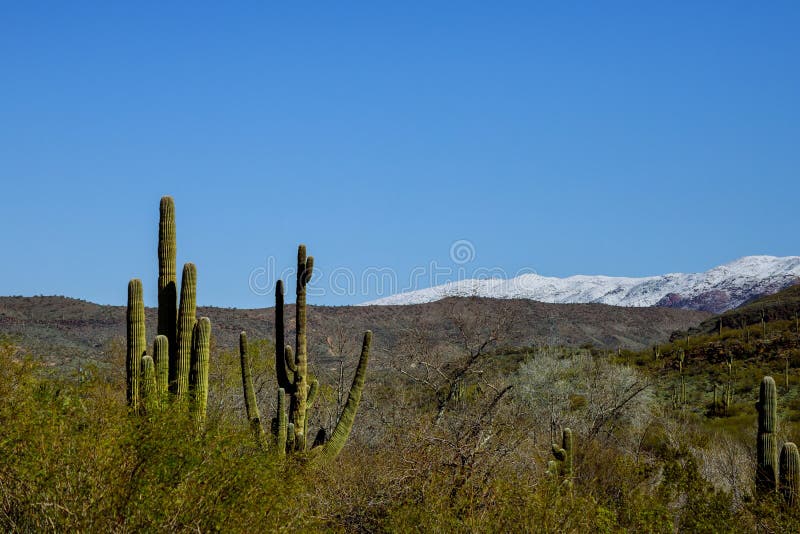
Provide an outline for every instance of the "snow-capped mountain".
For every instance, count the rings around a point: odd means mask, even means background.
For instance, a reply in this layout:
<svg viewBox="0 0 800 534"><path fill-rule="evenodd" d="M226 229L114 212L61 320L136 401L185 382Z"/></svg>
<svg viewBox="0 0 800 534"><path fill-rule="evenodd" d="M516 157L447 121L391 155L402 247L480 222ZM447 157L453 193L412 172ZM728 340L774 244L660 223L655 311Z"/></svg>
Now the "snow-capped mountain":
<svg viewBox="0 0 800 534"><path fill-rule="evenodd" d="M800 256L777 257L769 256L747 256L701 273L675 273L640 278L578 275L564 278L541 276L537 274L524 274L512 279L470 279L394 295L365 303L365 305L399 305L429 302L452 296L474 296L496 298L524 298L550 303L600 303L613 305L638 307L655 306L677 307L709 311L717 313L736 307L755 297L776 292L797 282L800 277Z"/></svg>

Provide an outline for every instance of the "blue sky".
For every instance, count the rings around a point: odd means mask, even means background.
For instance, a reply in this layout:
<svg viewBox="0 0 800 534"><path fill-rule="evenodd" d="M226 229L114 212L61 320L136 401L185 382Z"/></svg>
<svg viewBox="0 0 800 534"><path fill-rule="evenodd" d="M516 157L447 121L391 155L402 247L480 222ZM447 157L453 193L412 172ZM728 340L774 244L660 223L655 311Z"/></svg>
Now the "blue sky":
<svg viewBox="0 0 800 534"><path fill-rule="evenodd" d="M700 271L748 254L800 255L797 218L800 193L800 3L712 2L373 2L301 3L135 2L4 2L0 8L0 295L62 294L103 303L123 304L128 278L142 277L150 304L155 301L157 212L160 195L173 194L177 205L179 260L198 264L200 304L245 307L271 306L271 297L261 294L273 257L276 271L292 266L297 243L307 243L320 271L316 304L348 304L377 296L377 288L354 287L345 296L329 288L331 273L350 271L357 283L369 269L393 269L399 288L419 269L495 269L512 275L524 268L556 277L574 274L644 275ZM450 259L451 244L466 239L475 253L462 265Z"/></svg>

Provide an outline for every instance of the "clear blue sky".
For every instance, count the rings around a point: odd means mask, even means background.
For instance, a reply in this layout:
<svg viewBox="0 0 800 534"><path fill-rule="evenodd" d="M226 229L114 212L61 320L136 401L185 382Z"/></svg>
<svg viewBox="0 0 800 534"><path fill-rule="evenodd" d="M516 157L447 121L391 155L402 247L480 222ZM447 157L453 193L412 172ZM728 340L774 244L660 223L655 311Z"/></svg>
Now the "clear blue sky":
<svg viewBox="0 0 800 534"><path fill-rule="evenodd" d="M470 240L476 255L464 268L498 268L512 275L524 267L557 277L574 274L640 275L700 271L747 254L800 255L800 38L800 2L369 2L301 3L192 2L3 2L0 13L0 294L61 294L104 303L124 304L127 279L141 276L151 304L155 301L157 212L160 195L173 194L177 204L179 260L198 264L200 304L246 307L271 306L272 299L251 290L251 275L275 256L278 270L292 265L296 243L307 242L322 273L345 267L358 274L370 267L393 268L404 281L417 266L455 266L448 256L454 240ZM315 303L342 304L367 300L360 287L355 295L314 297Z"/></svg>

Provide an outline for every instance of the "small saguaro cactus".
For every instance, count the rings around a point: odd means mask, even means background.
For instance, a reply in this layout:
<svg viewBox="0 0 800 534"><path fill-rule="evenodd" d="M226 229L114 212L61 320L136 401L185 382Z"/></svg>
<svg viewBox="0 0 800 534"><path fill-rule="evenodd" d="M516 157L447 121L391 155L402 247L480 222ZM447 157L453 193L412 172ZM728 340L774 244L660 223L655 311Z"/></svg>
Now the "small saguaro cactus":
<svg viewBox="0 0 800 534"><path fill-rule="evenodd" d="M681 406L686 405L686 389L684 371L685 351L681 350L678 355L678 359L680 379L680 396L679 401ZM687 346L688 344L688 335L687 337Z"/></svg>
<svg viewBox="0 0 800 534"><path fill-rule="evenodd" d="M154 414L159 408L160 402L160 396L157 387L155 364L152 357L148 355L144 355L141 362L142 372L142 388L141 390L142 402L146 414Z"/></svg>
<svg viewBox="0 0 800 534"><path fill-rule="evenodd" d="M765 376L762 380L759 392L759 399L756 405L758 413L757 458L756 487L757 493L762 496L776 491L778 479L778 456L776 431L777 423L777 396L775 380L769 376Z"/></svg>
<svg viewBox="0 0 800 534"><path fill-rule="evenodd" d="M732 402L733 396L733 354L731 353L728 357L727 361L728 377L728 381L725 393L724 404L726 415L730 407Z"/></svg>
<svg viewBox="0 0 800 534"><path fill-rule="evenodd" d="M300 245L298 249L297 263L295 347L287 345L285 337L284 294L283 280L277 280L275 296L275 362L278 391L278 411L272 425L272 446L277 448L277 454L281 456L288 452L303 452L310 449L313 459L332 459L340 452L350 433L360 401L365 381L373 333L367 331L364 336L361 353L355 375L343 410L328 440L323 428L317 433L313 443L309 443L308 432L309 415L319 389L318 382L308 371L306 287L312 276L314 259L306 254L306 246ZM248 419L253 424L255 397L252 391L252 380L246 360L245 350L240 345L243 379L243 388ZM288 397L288 413L286 405L284 397Z"/></svg>
<svg viewBox="0 0 800 534"><path fill-rule="evenodd" d="M787 505L791 507L796 507L800 501L800 454L796 445L791 442L785 442L781 450L779 463L780 471L780 491Z"/></svg>
<svg viewBox="0 0 800 534"><path fill-rule="evenodd" d="M168 390L168 375L169 367L168 338L163 335L157 335L154 341L153 354L157 386L157 390L160 398L164 397Z"/></svg>
<svg viewBox="0 0 800 534"><path fill-rule="evenodd" d="M714 383L713 386L713 396L711 413L715 415L718 413L717 391L717 387L718 387L716 383Z"/></svg>
<svg viewBox="0 0 800 534"><path fill-rule="evenodd" d="M784 354L785 365L784 372L785 390L788 394L789 388L789 375L790 361L790 357L789 353Z"/></svg>
<svg viewBox="0 0 800 534"><path fill-rule="evenodd" d="M558 444L552 444L552 452L555 459L548 462L548 473L559 476L569 480L573 477L573 462L574 444L572 432L569 428L564 428L562 432L562 443L560 447Z"/></svg>

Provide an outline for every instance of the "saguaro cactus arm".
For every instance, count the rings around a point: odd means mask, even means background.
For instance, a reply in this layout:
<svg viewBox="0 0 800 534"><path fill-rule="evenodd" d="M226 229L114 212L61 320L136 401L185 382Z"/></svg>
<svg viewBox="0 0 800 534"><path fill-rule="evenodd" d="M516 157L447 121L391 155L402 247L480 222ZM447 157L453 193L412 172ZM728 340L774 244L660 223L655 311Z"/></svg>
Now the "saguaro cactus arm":
<svg viewBox="0 0 800 534"><path fill-rule="evenodd" d="M263 428L260 422L260 415L252 379L252 373L249 359L246 334L244 331L240 333L240 359L246 414L258 444L261 445L263 440Z"/></svg>
<svg viewBox="0 0 800 534"><path fill-rule="evenodd" d="M316 458L320 460L329 460L337 456L343 447L351 431L360 402L366 377L367 366L370 354L372 339L372 331L367 331L364 335L360 358L344 408L332 433L329 440L323 445L313 449Z"/></svg>
<svg viewBox="0 0 800 534"><path fill-rule="evenodd" d="M286 351L287 347L285 341L284 295L284 285L282 280L278 280L276 284L275 297L275 364L278 387L284 389L284 391L291 393L294 386L294 376L292 370L287 368L287 363L289 356ZM291 355L292 364L294 360L293 355Z"/></svg>
<svg viewBox="0 0 800 534"><path fill-rule="evenodd" d="M184 398L188 392L192 345L192 335L196 321L196 296L197 272L194 263L186 263L183 268L181 284L180 305L178 314L177 337L177 346L175 351L170 351L171 358L169 371L170 391L180 398Z"/></svg>

